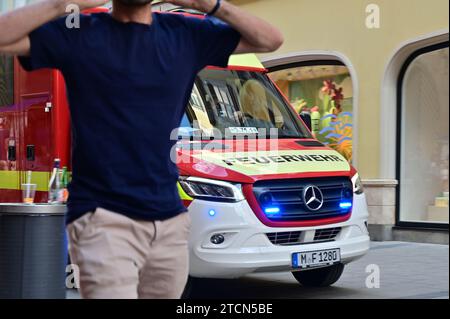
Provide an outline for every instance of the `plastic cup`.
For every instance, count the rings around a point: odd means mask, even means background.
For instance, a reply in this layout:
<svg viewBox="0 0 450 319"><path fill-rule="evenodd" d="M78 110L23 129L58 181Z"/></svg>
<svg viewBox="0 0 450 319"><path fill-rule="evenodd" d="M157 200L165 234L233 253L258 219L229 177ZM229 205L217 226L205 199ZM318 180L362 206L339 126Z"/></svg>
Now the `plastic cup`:
<svg viewBox="0 0 450 319"><path fill-rule="evenodd" d="M23 203L29 204L33 204L34 202L35 194L37 185L36 184L24 183L26 184L22 184L23 196L22 195L23 201Z"/></svg>

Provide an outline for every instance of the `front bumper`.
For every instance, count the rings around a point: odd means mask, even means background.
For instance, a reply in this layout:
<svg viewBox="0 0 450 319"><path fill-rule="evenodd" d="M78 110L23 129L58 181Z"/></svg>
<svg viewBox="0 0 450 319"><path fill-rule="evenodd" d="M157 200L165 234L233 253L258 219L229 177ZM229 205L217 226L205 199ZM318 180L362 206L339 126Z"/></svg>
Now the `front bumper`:
<svg viewBox="0 0 450 319"><path fill-rule="evenodd" d="M192 277L209 278L235 278L256 272L291 271L291 255L296 252L341 248L341 258L343 263L348 263L364 255L369 249L370 241L367 229L368 210L364 193L360 195L355 194L354 199L352 217L348 220L338 224L297 228L276 228L266 226L259 221L246 201L235 203L222 203L194 200L189 208L192 220L192 225L190 241L190 273ZM298 232L299 230L304 234L305 242L291 246L282 246L273 244L267 236L268 233L285 232ZM325 242L313 242L315 230L333 228L340 227L341 231L333 241ZM210 238L215 234L222 234L225 239L223 243L218 245L211 243ZM215 210L215 216L210 215L211 210Z"/></svg>

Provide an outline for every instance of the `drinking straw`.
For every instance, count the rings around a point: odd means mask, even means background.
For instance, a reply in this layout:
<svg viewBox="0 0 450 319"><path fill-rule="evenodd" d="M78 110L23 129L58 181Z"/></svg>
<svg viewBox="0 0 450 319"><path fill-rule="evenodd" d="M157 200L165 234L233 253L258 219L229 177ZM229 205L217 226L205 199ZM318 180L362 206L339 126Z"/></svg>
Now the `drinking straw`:
<svg viewBox="0 0 450 319"><path fill-rule="evenodd" d="M33 171L29 170L27 172L27 184L31 184L31 176L32 172Z"/></svg>
<svg viewBox="0 0 450 319"><path fill-rule="evenodd" d="M31 186L30 188L31 180L31 175L32 173L29 169L27 172L26 192L26 197L27 199L30 198L30 194L31 188L30 190Z"/></svg>

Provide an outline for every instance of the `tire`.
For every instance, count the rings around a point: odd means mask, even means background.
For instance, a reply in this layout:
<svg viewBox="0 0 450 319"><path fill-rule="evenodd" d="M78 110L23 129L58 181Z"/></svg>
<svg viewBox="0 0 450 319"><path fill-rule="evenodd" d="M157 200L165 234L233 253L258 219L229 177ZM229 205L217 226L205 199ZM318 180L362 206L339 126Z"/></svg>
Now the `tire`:
<svg viewBox="0 0 450 319"><path fill-rule="evenodd" d="M337 264L332 266L328 267L321 268L303 271L295 272L292 273L295 278L302 286L309 287L327 287L332 285L337 282L340 278L344 270L344 264Z"/></svg>

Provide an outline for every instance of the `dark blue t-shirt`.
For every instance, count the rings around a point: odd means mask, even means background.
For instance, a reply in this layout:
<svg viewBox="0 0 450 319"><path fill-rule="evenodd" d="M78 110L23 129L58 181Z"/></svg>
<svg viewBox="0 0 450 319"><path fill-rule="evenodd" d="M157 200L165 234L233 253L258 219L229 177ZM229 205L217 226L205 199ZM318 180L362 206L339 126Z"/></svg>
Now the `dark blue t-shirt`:
<svg viewBox="0 0 450 319"><path fill-rule="evenodd" d="M164 220L186 211L177 191L178 169L169 156L175 141L170 139L171 131L179 126L191 93L196 74L207 65L226 67L230 56L240 40L240 34L224 23L212 18L202 19L175 14L153 13L152 25L119 22L106 13L81 16L80 28L68 29L64 17L46 24L30 34L31 48L30 57L20 57L21 64L27 70L46 68L57 68L63 73L66 83L72 123L72 180L69 189L67 224L89 211L102 207L140 220Z"/></svg>

